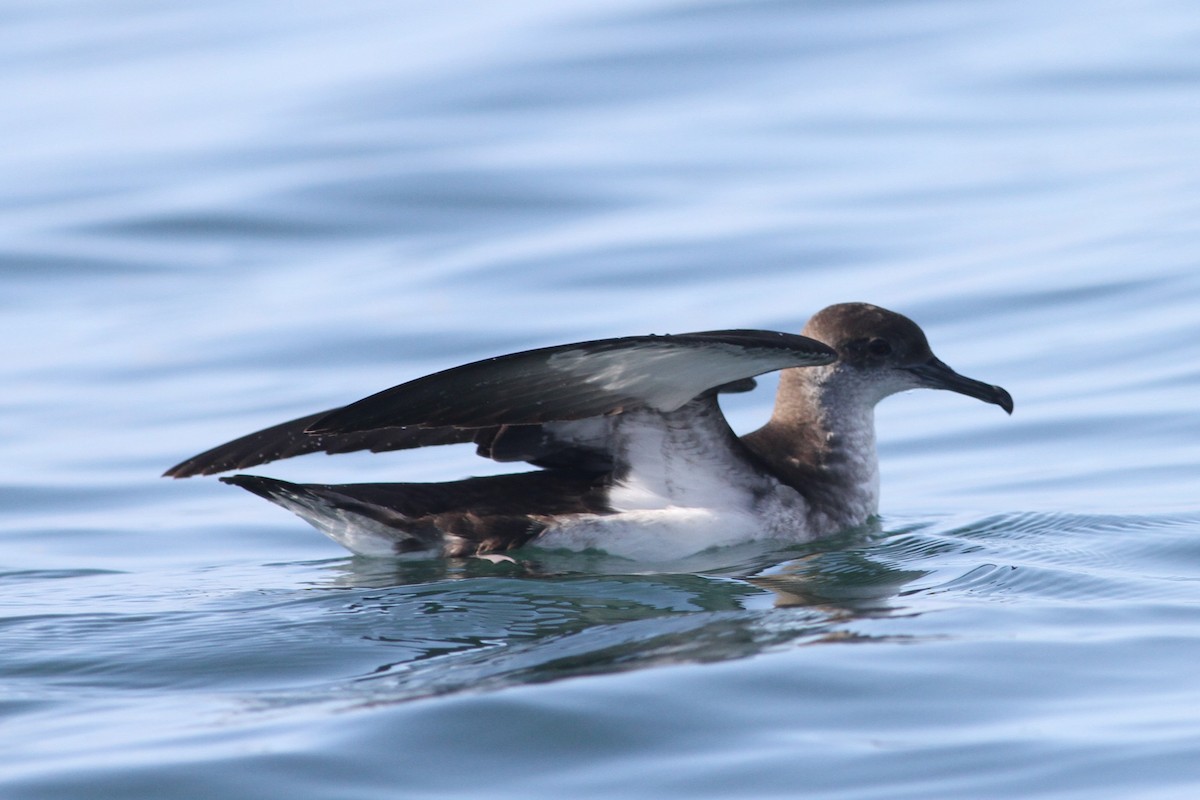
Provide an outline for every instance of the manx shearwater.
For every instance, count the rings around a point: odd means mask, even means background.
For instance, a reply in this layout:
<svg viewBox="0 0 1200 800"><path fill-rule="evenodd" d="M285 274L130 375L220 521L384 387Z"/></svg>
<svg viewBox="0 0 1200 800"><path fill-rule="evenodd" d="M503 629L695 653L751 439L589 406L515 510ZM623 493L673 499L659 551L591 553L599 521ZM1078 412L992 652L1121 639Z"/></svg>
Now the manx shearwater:
<svg viewBox="0 0 1200 800"><path fill-rule="evenodd" d="M886 396L914 388L946 389L997 405L1011 414L1014 401L1005 389L961 376L933 355L922 329L902 315L863 302L832 305L812 317L800 335L760 330L732 330L608 339L537 349L484 360L419 378L339 408L305 416L236 439L180 463L164 474L178 478L241 469L310 452L385 451L454 443L475 443L479 455L502 462L529 462L539 470L441 483L298 484L243 473L222 478L291 510L355 553L379 557L420 551L449 557L503 552L528 544L554 548L596 549L633 558L661 560L755 539L806 541L861 524L877 511L880 494L873 407ZM718 407L718 394L753 389L755 375L782 370L772 418L761 428L739 438Z"/></svg>

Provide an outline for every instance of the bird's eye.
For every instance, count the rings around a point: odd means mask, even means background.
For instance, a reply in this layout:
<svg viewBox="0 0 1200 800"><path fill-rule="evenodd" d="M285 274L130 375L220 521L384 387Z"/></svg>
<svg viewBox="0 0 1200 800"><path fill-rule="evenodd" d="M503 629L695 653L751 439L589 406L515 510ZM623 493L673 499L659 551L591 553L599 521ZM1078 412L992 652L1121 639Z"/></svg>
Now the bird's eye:
<svg viewBox="0 0 1200 800"><path fill-rule="evenodd" d="M867 349L870 354L877 356L886 356L892 354L892 346L887 340L880 338L874 338L869 341L867 345Z"/></svg>

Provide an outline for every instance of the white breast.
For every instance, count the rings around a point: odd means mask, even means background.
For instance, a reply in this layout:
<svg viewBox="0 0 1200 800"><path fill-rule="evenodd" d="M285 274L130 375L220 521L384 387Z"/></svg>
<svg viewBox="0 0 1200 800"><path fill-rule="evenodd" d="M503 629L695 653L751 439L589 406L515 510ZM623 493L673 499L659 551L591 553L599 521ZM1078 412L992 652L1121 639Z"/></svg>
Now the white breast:
<svg viewBox="0 0 1200 800"><path fill-rule="evenodd" d="M614 431L617 480L609 491L608 502L616 513L609 515L581 515L559 521L538 538L538 546L578 550L593 549L646 561L672 560L711 548L764 539L806 540L810 536L805 523L805 504L799 495L751 465L731 445L731 435L714 402L700 402L673 413L663 414L647 410L622 414Z"/></svg>

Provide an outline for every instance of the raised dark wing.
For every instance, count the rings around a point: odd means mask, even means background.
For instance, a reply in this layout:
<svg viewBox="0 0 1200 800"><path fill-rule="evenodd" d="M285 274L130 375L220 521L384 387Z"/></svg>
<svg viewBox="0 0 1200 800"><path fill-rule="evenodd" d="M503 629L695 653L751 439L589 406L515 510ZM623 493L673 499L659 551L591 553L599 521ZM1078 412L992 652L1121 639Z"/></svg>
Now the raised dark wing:
<svg viewBox="0 0 1200 800"><path fill-rule="evenodd" d="M665 412L674 410L707 391L760 374L786 368L827 364L837 357L832 349L808 337L771 331L731 330L673 335L624 337L537 349L471 363L410 381L326 414L307 426L308 433L341 435L392 427L443 428L483 428L501 425L526 425L603 416L634 407L647 407Z"/></svg>
<svg viewBox="0 0 1200 800"><path fill-rule="evenodd" d="M607 427L581 421L640 405L670 411L708 390L736 392L753 388L752 376L783 368L830 363L836 356L827 346L802 336L765 331L735 330L663 336L627 337L538 349L481 361L430 375L387 390L345 407L311 414L240 437L185 460L163 474L177 478L220 473L313 452L342 453L363 450L379 452L435 445L476 442L480 455L500 461L527 460L542 466L571 466L588 470L602 470L607 462Z"/></svg>
<svg viewBox="0 0 1200 800"><path fill-rule="evenodd" d="M331 412L323 411L260 430L218 446L185 460L165 472L163 476L179 478L219 473L235 469L244 469L277 460L314 452L334 454L366 450L378 452L444 444L471 442L476 435L476 431L453 428L385 428L349 434L308 434L306 428Z"/></svg>

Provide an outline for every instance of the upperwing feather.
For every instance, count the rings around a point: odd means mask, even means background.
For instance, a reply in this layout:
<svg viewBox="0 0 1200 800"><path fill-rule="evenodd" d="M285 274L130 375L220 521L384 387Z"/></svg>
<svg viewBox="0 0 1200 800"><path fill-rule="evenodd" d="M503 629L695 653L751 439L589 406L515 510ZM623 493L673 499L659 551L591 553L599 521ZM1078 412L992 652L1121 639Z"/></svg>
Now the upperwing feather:
<svg viewBox="0 0 1200 800"><path fill-rule="evenodd" d="M311 414L248 434L189 458L166 471L165 476L180 478L224 472L313 452L342 453L368 449L374 452L476 441L481 455L504 461L525 459L545 466L566 462L594 470L608 458L602 429L540 425L603 416L630 407L646 406L663 411L674 410L705 391L745 391L753 387L752 376L779 369L828 363L836 357L827 346L803 336L768 331L732 330L675 335L626 337L544 348L484 360L419 378L344 407Z"/></svg>
<svg viewBox="0 0 1200 800"><path fill-rule="evenodd" d="M411 428L384 428L346 434L308 434L305 429L331 411L322 411L263 429L215 447L181 462L165 472L163 476L178 478L213 474L235 469L244 469L277 460L313 452L344 453L368 449L374 452L414 448L431 445L460 443L473 441L476 431L450 428L431 429Z"/></svg>
<svg viewBox="0 0 1200 800"><path fill-rule="evenodd" d="M483 360L429 375L391 388L321 416L307 427L307 433L340 435L396 426L477 428L501 425L522 425L580 419L614 413L630 407L646 407L665 412L676 410L697 396L722 385L785 368L829 364L837 355L823 343L800 335L758 330L730 330L673 335L624 337L537 349Z"/></svg>

